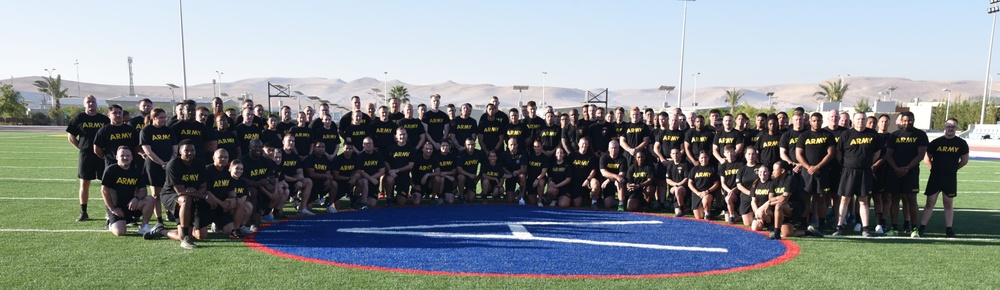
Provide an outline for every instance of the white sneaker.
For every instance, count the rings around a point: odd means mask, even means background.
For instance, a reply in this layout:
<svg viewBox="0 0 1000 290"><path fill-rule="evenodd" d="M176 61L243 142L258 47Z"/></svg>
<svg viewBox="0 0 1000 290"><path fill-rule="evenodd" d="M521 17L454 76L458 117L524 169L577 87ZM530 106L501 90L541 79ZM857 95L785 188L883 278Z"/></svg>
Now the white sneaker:
<svg viewBox="0 0 1000 290"><path fill-rule="evenodd" d="M249 227L249 231L253 233L257 232L259 229L257 225L252 225Z"/></svg>
<svg viewBox="0 0 1000 290"><path fill-rule="evenodd" d="M539 201L538 203L537 201L537 206L539 207L543 207L543 202Z"/></svg>
<svg viewBox="0 0 1000 290"><path fill-rule="evenodd" d="M860 223L856 223L855 227L854 228L854 232L860 232L862 228L862 225Z"/></svg>
<svg viewBox="0 0 1000 290"><path fill-rule="evenodd" d="M882 225L877 225L875 229L875 232L878 234L884 234L884 230Z"/></svg>
<svg viewBox="0 0 1000 290"><path fill-rule="evenodd" d="M142 226L138 229L138 234L141 235L142 235L150 231L151 229L151 227L147 224Z"/></svg>
<svg viewBox="0 0 1000 290"><path fill-rule="evenodd" d="M522 197L522 199L519 199L518 204L521 206L525 205L525 201Z"/></svg>
<svg viewBox="0 0 1000 290"><path fill-rule="evenodd" d="M307 209L303 208L305 209L301 209L297 212L301 215L304 215L311 216L316 214L312 212Z"/></svg>
<svg viewBox="0 0 1000 290"><path fill-rule="evenodd" d="M243 234L250 234L254 232L249 228L245 226L241 226L239 229L239 231Z"/></svg>
<svg viewBox="0 0 1000 290"><path fill-rule="evenodd" d="M218 231L216 227L216 224L214 223L212 223L209 230L210 233L218 233Z"/></svg>
<svg viewBox="0 0 1000 290"><path fill-rule="evenodd" d="M555 201L551 201L549 205L551 207L555 207L557 204L557 202Z"/></svg>
<svg viewBox="0 0 1000 290"><path fill-rule="evenodd" d="M333 213L337 213L337 209L333 206L328 206L326 210L328 211L326 212Z"/></svg>

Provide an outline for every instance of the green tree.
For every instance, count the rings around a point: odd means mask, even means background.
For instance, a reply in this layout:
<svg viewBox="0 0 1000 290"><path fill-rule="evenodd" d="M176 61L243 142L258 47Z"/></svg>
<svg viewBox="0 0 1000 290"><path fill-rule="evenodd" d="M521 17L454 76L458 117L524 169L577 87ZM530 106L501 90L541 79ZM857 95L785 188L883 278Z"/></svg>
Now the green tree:
<svg viewBox="0 0 1000 290"><path fill-rule="evenodd" d="M870 112L872 108L870 99L867 97L861 97L857 102L854 107L855 111L858 112Z"/></svg>
<svg viewBox="0 0 1000 290"><path fill-rule="evenodd" d="M26 116L26 108L24 100L19 91L14 91L12 85L9 84L0 85L0 92L2 92L2 96L0 96L0 116L7 118L21 118Z"/></svg>
<svg viewBox="0 0 1000 290"><path fill-rule="evenodd" d="M389 97L392 98L399 99L402 104L408 103L410 95L406 87L402 85L396 85L391 89L389 93Z"/></svg>
<svg viewBox="0 0 1000 290"><path fill-rule="evenodd" d="M742 89L738 90L734 88L732 90L726 89L725 94L726 101L729 105L730 109L730 112L734 111L737 105L742 98L745 94Z"/></svg>
<svg viewBox="0 0 1000 290"><path fill-rule="evenodd" d="M841 102L847 91L848 91L849 83L846 84L842 82L843 81L839 79L834 81L828 81L824 84L819 84L820 90L815 92L812 96L823 96L826 101L833 102Z"/></svg>
<svg viewBox="0 0 1000 290"><path fill-rule="evenodd" d="M50 95L53 99L53 106L49 108L49 116L55 121L57 125L62 125L63 117L60 103L60 99L68 96L67 94L68 88L61 88L61 75L57 75L55 78L51 77L42 77L42 80L35 81L33 84L38 90L40 92Z"/></svg>
<svg viewBox="0 0 1000 290"><path fill-rule="evenodd" d="M957 118L959 127L958 130L962 131L967 130L969 124L975 124L979 121L982 108L982 98L978 97L968 98L964 99L960 97L958 98L953 98L949 109L945 103L934 108L932 114L932 129L938 130L942 130L946 117L953 118ZM988 102L986 108L984 122L988 124L996 124L998 113L998 105L992 102Z"/></svg>

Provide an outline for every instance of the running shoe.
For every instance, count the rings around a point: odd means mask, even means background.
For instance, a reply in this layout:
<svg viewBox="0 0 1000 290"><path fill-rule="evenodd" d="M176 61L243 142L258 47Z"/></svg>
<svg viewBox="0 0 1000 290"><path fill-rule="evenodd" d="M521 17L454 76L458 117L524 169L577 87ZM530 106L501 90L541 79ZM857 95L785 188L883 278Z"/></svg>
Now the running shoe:
<svg viewBox="0 0 1000 290"><path fill-rule="evenodd" d="M194 243L194 242L192 237L190 236L183 236L181 240L180 246L183 248L188 249L195 249L199 247Z"/></svg>

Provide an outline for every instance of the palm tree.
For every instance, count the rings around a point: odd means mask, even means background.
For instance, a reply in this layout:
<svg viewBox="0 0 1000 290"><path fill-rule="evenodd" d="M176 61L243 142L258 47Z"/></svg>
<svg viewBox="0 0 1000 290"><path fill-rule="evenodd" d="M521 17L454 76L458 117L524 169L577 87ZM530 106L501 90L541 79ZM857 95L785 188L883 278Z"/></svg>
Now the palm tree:
<svg viewBox="0 0 1000 290"><path fill-rule="evenodd" d="M833 102L841 102L847 91L850 83L845 84L842 80L839 79L834 81L828 81L824 84L819 85L821 90L815 92L812 96L823 96L826 101Z"/></svg>
<svg viewBox="0 0 1000 290"><path fill-rule="evenodd" d="M409 102L409 98L410 96L408 92L408 89L402 85L396 85L390 90L389 95L390 98L399 99L401 104L402 103L404 104Z"/></svg>
<svg viewBox="0 0 1000 290"><path fill-rule="evenodd" d="M53 99L53 107L50 108L49 113L50 117L55 120L57 125L62 125L62 117L60 99L68 96L67 94L68 88L65 89L61 87L61 75L57 75L55 78L51 77L42 77L42 80L35 81L33 84L38 90L40 92L50 95Z"/></svg>
<svg viewBox="0 0 1000 290"><path fill-rule="evenodd" d="M867 97L861 97L857 102L854 107L854 108L856 112L868 112L871 110L871 106L870 99Z"/></svg>
<svg viewBox="0 0 1000 290"><path fill-rule="evenodd" d="M734 88L731 90L725 90L726 98L727 103L730 105L730 113L734 112L737 105L742 98L745 94L742 89L738 90Z"/></svg>

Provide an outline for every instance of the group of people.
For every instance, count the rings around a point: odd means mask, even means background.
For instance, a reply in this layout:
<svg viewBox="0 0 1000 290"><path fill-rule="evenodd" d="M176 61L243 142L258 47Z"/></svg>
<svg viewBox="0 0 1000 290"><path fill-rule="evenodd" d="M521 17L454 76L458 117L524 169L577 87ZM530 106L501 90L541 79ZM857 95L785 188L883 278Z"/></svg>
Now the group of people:
<svg viewBox="0 0 1000 290"><path fill-rule="evenodd" d="M503 112L498 98L492 96L479 120L472 118L472 104L441 106L441 96L436 94L416 108L393 98L388 105L363 111L359 96L351 97L351 110L335 123L327 103L293 114L288 105L266 117L262 106L246 99L239 112L224 109L220 98L213 99L212 108L200 107L190 99L176 104L172 117L148 100L141 101L135 118L126 119L122 107L111 105L106 116L98 112L94 96L85 97L85 111L74 118L66 129L70 143L79 149L80 221L88 220L87 204L91 179L100 179L108 229L116 235L124 235L127 223L139 223L139 233L148 239L164 236L180 241L183 248L195 248L195 240L207 237L209 226L236 239L254 231L257 225L283 218L285 205L292 202L298 215L313 215L314 205L335 214L346 196L350 207L358 210L384 205L498 202L567 207L589 207L633 211L672 210L676 217L692 214L696 219L716 219L720 214L727 223L740 222L757 230L772 230L770 238L807 235L822 236L824 226L834 226L833 235L845 235L845 225L856 224L855 229L870 237L868 204L873 200L876 219L875 233L922 235L939 193L944 193L946 234L953 237L951 201L957 193L956 172L968 162L968 144L955 135L957 121L949 118L943 136L929 143L926 133L913 127L913 113L903 112L897 120L898 130L889 133L889 117L836 112L807 114L801 107L787 113L732 116L713 109L707 117L675 108L671 113L620 107L609 111L591 104L559 113L547 106L540 115L535 102ZM932 177L925 188L927 201L922 218L918 222L919 163L930 165ZM163 210L169 220L178 222L176 231L163 226ZM899 226L899 202L903 202L903 226ZM155 214L157 224L148 225Z"/></svg>

